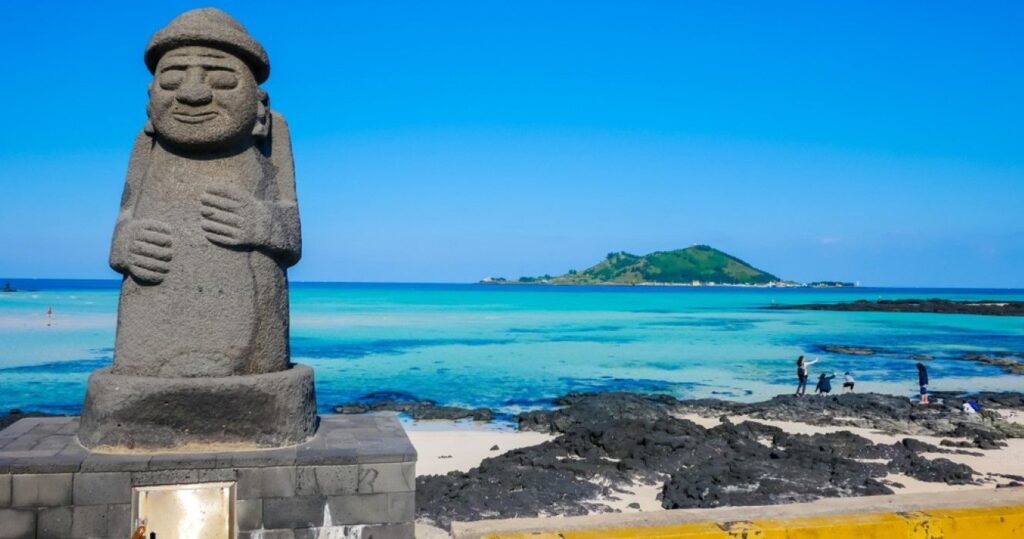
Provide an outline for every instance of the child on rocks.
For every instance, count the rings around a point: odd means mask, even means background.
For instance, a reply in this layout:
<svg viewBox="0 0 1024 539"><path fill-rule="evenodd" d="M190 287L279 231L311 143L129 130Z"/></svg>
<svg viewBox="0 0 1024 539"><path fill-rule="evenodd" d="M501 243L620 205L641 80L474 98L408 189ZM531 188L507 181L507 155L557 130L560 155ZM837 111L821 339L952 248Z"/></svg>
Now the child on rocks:
<svg viewBox="0 0 1024 539"><path fill-rule="evenodd" d="M844 393L848 392L851 393L854 391L855 382L854 378L850 372L846 372L844 375L844 381L843 386Z"/></svg>

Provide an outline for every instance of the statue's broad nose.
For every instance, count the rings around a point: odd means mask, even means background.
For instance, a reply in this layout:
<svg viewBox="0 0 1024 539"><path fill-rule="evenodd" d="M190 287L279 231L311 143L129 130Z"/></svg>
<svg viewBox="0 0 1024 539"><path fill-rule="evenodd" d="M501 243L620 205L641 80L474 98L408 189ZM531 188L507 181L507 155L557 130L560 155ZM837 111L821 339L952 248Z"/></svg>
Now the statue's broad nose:
<svg viewBox="0 0 1024 539"><path fill-rule="evenodd" d="M188 82L180 87L176 93L176 100L181 103L192 106L198 106L207 104L212 101L212 92L210 88L204 84L196 82Z"/></svg>

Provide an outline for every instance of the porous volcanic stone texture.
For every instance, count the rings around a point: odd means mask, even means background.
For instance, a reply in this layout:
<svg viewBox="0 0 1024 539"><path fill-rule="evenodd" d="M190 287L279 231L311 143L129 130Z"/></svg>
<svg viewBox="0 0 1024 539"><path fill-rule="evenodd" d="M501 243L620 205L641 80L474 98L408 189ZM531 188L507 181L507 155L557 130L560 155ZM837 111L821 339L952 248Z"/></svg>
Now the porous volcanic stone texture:
<svg viewBox="0 0 1024 539"><path fill-rule="evenodd" d="M101 369L90 376L86 401L84 405L79 439L85 447L118 446L134 449L172 448L195 443L234 443L270 447L304 442L315 433L316 417L312 369L301 364L287 370L268 374L211 378L162 378L113 374L109 369Z"/></svg>
<svg viewBox="0 0 1024 539"><path fill-rule="evenodd" d="M86 447L170 448L207 443L252 443L262 446L283 446L304 441L315 429L312 371L290 366L287 270L301 258L301 233L289 130L284 117L271 109L267 92L258 86L269 77L269 60L262 46L234 18L214 8L186 11L154 34L145 50L146 65L155 76L149 87L148 120L134 143L110 251L110 266L123 275L112 368L94 373L88 385L80 439Z"/></svg>

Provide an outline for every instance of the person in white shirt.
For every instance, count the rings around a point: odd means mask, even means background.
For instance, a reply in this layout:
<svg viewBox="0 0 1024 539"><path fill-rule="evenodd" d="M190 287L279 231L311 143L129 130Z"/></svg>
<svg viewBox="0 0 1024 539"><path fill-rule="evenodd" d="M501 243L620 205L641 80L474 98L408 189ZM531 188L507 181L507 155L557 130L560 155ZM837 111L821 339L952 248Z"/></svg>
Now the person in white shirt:
<svg viewBox="0 0 1024 539"><path fill-rule="evenodd" d="M846 372L844 375L843 391L844 393L848 392L851 393L854 391L855 382L854 378L850 372Z"/></svg>
<svg viewBox="0 0 1024 539"><path fill-rule="evenodd" d="M795 396L799 397L804 395L808 378L808 372L807 367L816 363L817 359L806 362L804 356L800 355L797 362L798 387Z"/></svg>

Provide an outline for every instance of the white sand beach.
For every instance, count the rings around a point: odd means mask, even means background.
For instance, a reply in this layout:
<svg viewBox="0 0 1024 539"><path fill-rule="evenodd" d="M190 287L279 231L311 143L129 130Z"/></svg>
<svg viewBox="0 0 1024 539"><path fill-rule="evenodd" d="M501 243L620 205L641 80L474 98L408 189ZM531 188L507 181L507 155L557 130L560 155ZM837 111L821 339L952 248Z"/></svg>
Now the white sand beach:
<svg viewBox="0 0 1024 539"><path fill-rule="evenodd" d="M540 444L555 437L547 434L506 429L498 429L486 424L460 423L458 428L452 428L454 423L450 421L423 421L405 424L407 433L418 453L416 471L418 476L446 474L451 471L466 471L479 465L483 459L515 449Z"/></svg>

